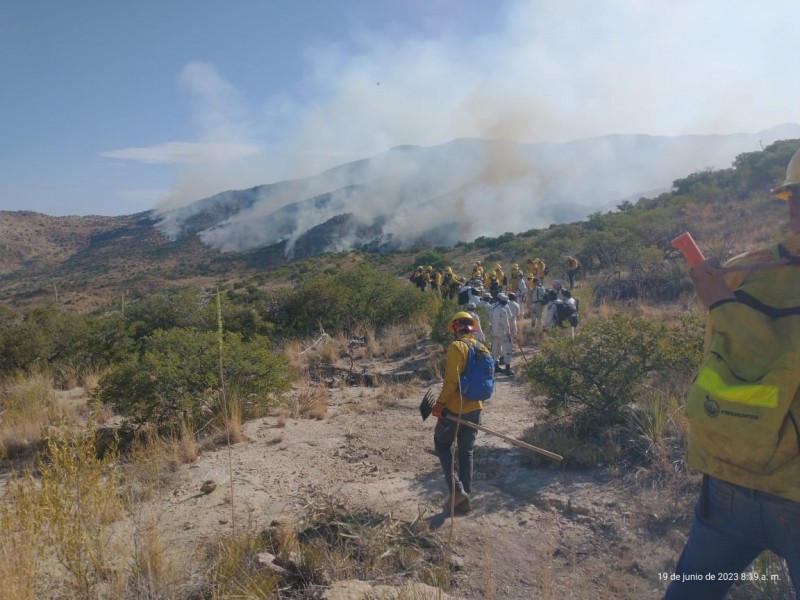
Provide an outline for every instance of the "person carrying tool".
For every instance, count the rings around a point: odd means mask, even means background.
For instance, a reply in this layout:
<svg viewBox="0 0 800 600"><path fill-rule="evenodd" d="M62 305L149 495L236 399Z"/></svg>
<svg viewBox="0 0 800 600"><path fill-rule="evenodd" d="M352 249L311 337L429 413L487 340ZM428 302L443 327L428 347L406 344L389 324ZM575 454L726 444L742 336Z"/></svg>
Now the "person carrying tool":
<svg viewBox="0 0 800 600"><path fill-rule="evenodd" d="M709 310L705 358L688 393L685 411L689 424L686 463L704 474L689 536L678 562L664 600L721 600L735 580L718 574L743 574L762 551L769 550L786 561L798 600L800 596L800 385L800 149L789 161L785 181L771 192L788 204L789 234L779 243L732 259L722 269L717 258L703 259L689 270L698 297Z"/></svg>
<svg viewBox="0 0 800 600"><path fill-rule="evenodd" d="M472 491L473 465L473 457L478 431L443 417L449 414L460 415L460 419L480 425L482 416L483 402L479 400L471 400L462 395L460 387L460 376L465 373L471 345L484 352L490 352L484 345L476 340L473 334L477 329L477 321L467 312L462 311L455 314L449 324L449 330L455 337L448 347L443 385L431 412L438 419L434 432L434 449L444 471L445 479L450 494L444 509L460 512L470 511L470 495ZM453 469L452 447L455 442L457 446L456 463Z"/></svg>

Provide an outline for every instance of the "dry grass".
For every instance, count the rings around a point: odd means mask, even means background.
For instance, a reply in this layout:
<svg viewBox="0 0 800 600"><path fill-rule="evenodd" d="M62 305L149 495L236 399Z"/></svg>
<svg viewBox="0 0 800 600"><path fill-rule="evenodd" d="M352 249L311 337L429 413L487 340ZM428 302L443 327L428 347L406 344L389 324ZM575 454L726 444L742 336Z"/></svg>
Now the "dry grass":
<svg viewBox="0 0 800 600"><path fill-rule="evenodd" d="M80 415L86 408L85 400L78 402L60 400L54 389L52 378L46 373L35 373L31 375L17 375L0 382L0 455L12 458L36 448L41 441L41 432L43 427L57 423L76 425L80 422Z"/></svg>
<svg viewBox="0 0 800 600"><path fill-rule="evenodd" d="M306 361L302 353L303 350L301 342L297 340L292 340L285 343L283 347L282 353L286 360L288 365L292 372L298 375L307 369Z"/></svg>
<svg viewBox="0 0 800 600"><path fill-rule="evenodd" d="M21 477L15 477L7 484L0 512L0 523L3 533L0 539L0 600L33 600L36 596L36 585L39 578L39 567L41 551L38 542L41 538L42 521L39 508L36 502L36 486L31 476L27 474Z"/></svg>
<svg viewBox="0 0 800 600"><path fill-rule="evenodd" d="M141 599L181 598L188 583L188 577L179 560L171 554L157 521L152 515L147 514L136 518L132 552L120 583L121 589L116 590L116 597L125 597Z"/></svg>
<svg viewBox="0 0 800 600"><path fill-rule="evenodd" d="M523 440L535 446L546 449L562 456L563 460L558 463L559 468L570 467L583 468L614 464L619 460L623 453L623 449L619 440L614 431L609 430L606 435L599 439L590 441L578 436L572 423L567 420L540 425L528 431L522 436ZM536 465L552 465L554 461L530 451L527 455L529 461Z"/></svg>
<svg viewBox="0 0 800 600"><path fill-rule="evenodd" d="M303 379L298 382L297 387L297 391L289 396L286 406L289 415L293 418L311 418L323 420L327 417L328 396L329 395L327 387L313 382L308 379Z"/></svg>
<svg viewBox="0 0 800 600"><path fill-rule="evenodd" d="M106 579L113 557L110 553L113 531L109 526L123 516L119 472L115 453L109 452L101 459L97 458L95 451L97 441L93 425L89 421L85 432L61 431L49 431L43 459L39 461L40 486L37 506L42 524L43 540L70 575L68 584L77 598L93 598L97 586Z"/></svg>
<svg viewBox="0 0 800 600"><path fill-rule="evenodd" d="M195 462L199 453L198 445L190 427L184 423L179 438L163 438L153 429L149 429L136 439L126 457L126 462L123 477L128 505L146 501L154 497L155 493L171 484L180 465Z"/></svg>
<svg viewBox="0 0 800 600"><path fill-rule="evenodd" d="M241 404L236 397L225 400L227 407L225 411L224 433L227 442L235 444L243 442L246 438L243 431L243 425Z"/></svg>
<svg viewBox="0 0 800 600"><path fill-rule="evenodd" d="M388 407L395 406L398 399L405 398L417 392L419 388L419 382L412 383L408 382L394 382L383 385L378 391L377 400L378 405L382 407Z"/></svg>

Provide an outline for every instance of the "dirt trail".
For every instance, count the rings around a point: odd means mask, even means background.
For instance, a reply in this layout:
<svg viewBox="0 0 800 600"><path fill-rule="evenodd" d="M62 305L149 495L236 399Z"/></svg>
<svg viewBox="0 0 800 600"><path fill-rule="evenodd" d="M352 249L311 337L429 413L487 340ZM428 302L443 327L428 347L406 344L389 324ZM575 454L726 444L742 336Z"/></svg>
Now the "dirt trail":
<svg viewBox="0 0 800 600"><path fill-rule="evenodd" d="M381 388L331 388L326 420L287 419L283 427L278 415L247 423L244 430L250 441L203 453L195 464L181 467L173 489L165 490L153 505L160 526L175 547L190 553L235 526L266 527L274 520L301 515L319 494L330 494L352 506L368 508L409 521L421 516L445 540L452 536L452 551L461 567L451 594L458 598L638 600L659 599L666 587L657 574L671 571L688 529L692 488L676 493L644 489L631 478L618 476L612 468L581 472L532 465L526 452L490 435L479 433L471 514L449 520L441 509L446 489L437 459L432 453L433 417L423 423L417 408L427 386L421 385L406 395L387 401ZM484 425L518 438L535 423L536 406L526 398L526 386L506 376L499 376L496 392L485 412ZM197 493L202 483L210 478L218 482L217 490L205 496Z"/></svg>

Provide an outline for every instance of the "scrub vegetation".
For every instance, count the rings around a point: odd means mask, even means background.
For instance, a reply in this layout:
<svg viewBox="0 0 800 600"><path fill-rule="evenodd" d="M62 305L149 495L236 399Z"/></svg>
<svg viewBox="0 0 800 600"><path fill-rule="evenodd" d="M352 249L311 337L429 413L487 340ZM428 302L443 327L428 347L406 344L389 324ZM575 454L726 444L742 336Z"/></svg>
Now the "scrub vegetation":
<svg viewBox="0 0 800 600"><path fill-rule="evenodd" d="M583 222L462 243L456 246L379 256L356 252L307 259L279 269L231 272L225 265L209 262L214 281L115 294L112 304L65 305L55 282L53 296L21 311L6 296L0 310L0 454L6 474L0 516L0 599L53 598L318 598L321 591L338 579L364 579L397 586L403 599L423 593L402 587L414 581L444 590L453 589L456 568L448 560L449 540L421 520L401 521L388 514L352 510L330 497L308 497L303 521L274 523L266 529L233 522L231 532L207 544L204 562L187 569L169 557L160 526L144 507L180 465L194 462L203 449L243 441L242 423L268 415L325 420L331 389L355 395L361 387L381 387L388 398L425 387L442 374L442 346L448 341L447 323L457 304L408 284L408 272L422 262L468 274L474 260L507 264L540 255L551 267L549 279L566 277L561 263L566 253L578 257L582 265L576 289L582 320L574 335L543 335L521 325L528 352L522 370L530 401L541 410L541 420L525 440L565 456L561 469L602 469L613 463L620 474L661 485L686 472L681 460L686 434L681 401L702 355L703 311L693 300L684 259L670 248L670 240L688 229L706 252L724 259L774 238L784 213L767 195L800 142L793 139L738 157L731 169L695 173L674 182L672 192L620 204L615 211L593 215ZM788 579L781 561L764 555L757 569L779 578L737 586L733 598L785 597ZM413 378L388 380L356 368L356 361L365 355L389 361L416 360ZM79 386L88 392L89 403L64 403L64 393ZM379 397L370 409L380 411L386 403ZM270 443L281 446L284 434L277 433ZM232 486L225 502L237 503Z"/></svg>

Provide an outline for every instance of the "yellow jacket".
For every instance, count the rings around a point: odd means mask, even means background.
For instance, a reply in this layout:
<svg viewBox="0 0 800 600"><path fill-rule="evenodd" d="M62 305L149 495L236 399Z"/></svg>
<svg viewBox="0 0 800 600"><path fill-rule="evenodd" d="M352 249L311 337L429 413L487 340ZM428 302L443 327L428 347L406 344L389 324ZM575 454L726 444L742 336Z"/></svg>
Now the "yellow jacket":
<svg viewBox="0 0 800 600"><path fill-rule="evenodd" d="M483 409L483 402L463 398L460 393L459 378L465 372L469 351L468 345L460 340L467 340L478 348L482 348L488 352L485 346L479 342L470 334L464 334L449 344L447 352L444 380L437 402L444 404L448 411L458 414L463 414Z"/></svg>
<svg viewBox="0 0 800 600"><path fill-rule="evenodd" d="M736 297L736 301L724 301L710 308L706 339L706 357L689 391L686 404L686 414L690 424L686 463L700 471L729 482L763 491L800 502L800 236L794 236L766 250L749 253L731 260L726 266L753 266L782 260L795 263L783 266L728 273L726 280Z"/></svg>

